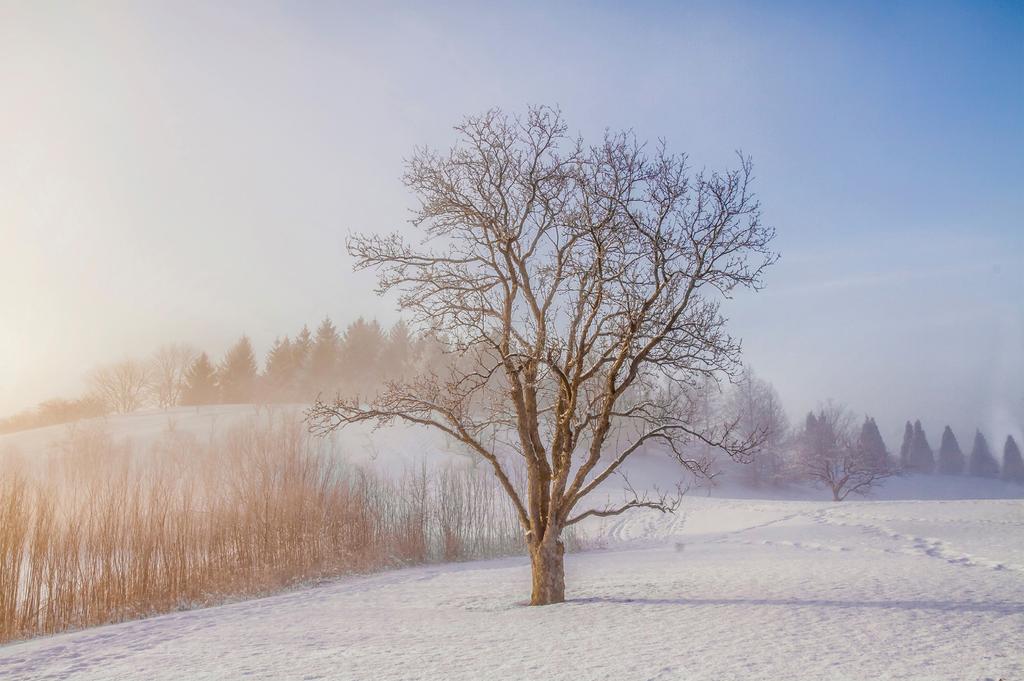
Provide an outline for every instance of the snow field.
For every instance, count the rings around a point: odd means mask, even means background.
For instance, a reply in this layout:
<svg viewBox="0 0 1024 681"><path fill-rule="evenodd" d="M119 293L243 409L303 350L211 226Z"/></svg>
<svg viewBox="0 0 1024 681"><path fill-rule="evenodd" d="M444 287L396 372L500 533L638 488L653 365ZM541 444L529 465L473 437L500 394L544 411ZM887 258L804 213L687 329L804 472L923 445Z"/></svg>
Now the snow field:
<svg viewBox="0 0 1024 681"><path fill-rule="evenodd" d="M541 608L525 607L530 581L528 560L521 558L421 567L325 583L270 597L53 636L0 647L0 679L26 679L467 679L664 679L1024 679L1024 502L1021 489L995 480L917 476L890 480L871 499L831 503L820 489L752 490L728 484L691 490L674 516L643 510L608 519L587 519L580 528L603 549L567 556L567 603ZM210 437L248 418L268 418L296 407L261 408L239 405L140 413L108 419L102 426L143 450L170 428ZM399 469L418 457L434 463L470 465L471 461L431 433L407 428L385 432L353 429L329 444L348 459L386 469ZM59 456L66 425L0 436L0 449L29 460ZM679 469L665 458L639 453L626 468L635 487L672 486ZM621 495L613 476L591 500L596 504Z"/></svg>
<svg viewBox="0 0 1024 681"><path fill-rule="evenodd" d="M644 511L587 528L605 533L608 548L567 558L568 603L540 608L523 607L530 585L525 558L416 568L319 585L269 598L180 613L15 644L0 649L0 676L12 679L656 679L1012 679L1024 676L1024 502L1000 500L820 503L687 497L682 507L686 520Z"/></svg>

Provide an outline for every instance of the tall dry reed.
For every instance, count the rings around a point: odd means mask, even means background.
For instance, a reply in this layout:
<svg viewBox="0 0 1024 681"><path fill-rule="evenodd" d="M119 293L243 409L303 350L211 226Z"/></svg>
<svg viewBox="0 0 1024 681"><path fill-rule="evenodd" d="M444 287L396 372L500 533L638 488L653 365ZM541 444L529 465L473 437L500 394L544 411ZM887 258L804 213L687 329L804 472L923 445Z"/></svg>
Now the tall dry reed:
<svg viewBox="0 0 1024 681"><path fill-rule="evenodd" d="M48 463L19 466L0 460L0 641L53 633L270 592L297 583L338 575L434 561L450 561L521 553L521 533L512 508L485 470L411 467L395 476L347 465L322 441L311 439L298 419L284 416L248 422L204 443L192 434L170 430L145 452L100 430L81 429L73 433Z"/></svg>

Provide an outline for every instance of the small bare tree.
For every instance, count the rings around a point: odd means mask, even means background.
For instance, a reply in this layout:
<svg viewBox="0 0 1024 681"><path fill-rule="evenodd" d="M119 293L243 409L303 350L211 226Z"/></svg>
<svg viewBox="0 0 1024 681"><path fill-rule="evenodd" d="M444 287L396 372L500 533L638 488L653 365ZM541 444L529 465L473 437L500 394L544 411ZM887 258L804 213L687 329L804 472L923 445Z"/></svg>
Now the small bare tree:
<svg viewBox="0 0 1024 681"><path fill-rule="evenodd" d="M144 403L151 384L150 370L143 362L127 359L122 361L97 368L89 377L89 383L95 396L101 400L110 410L120 414L125 414L139 409Z"/></svg>
<svg viewBox="0 0 1024 681"><path fill-rule="evenodd" d="M832 492L834 501L843 501L850 493L867 494L873 487L892 474L887 464L866 450L861 440L856 437L853 416L844 406L829 402L816 413L808 413L804 428L797 437L797 466L806 477L826 485Z"/></svg>
<svg viewBox="0 0 1024 681"><path fill-rule="evenodd" d="M196 350L190 346L182 343L163 345L155 352L150 361L149 368L151 379L151 391L153 400L158 407L165 409L179 404L186 386L188 370L198 354Z"/></svg>
<svg viewBox="0 0 1024 681"><path fill-rule="evenodd" d="M741 156L739 168L723 173L690 173L684 156L668 154L663 143L650 150L628 133L609 133L595 146L570 137L560 112L541 106L520 119L495 110L467 119L456 128L461 141L447 154L419 149L408 163L404 181L420 199L412 221L424 238L409 243L399 235L354 235L347 244L358 269L376 269L380 293L396 291L403 314L418 330L435 329L458 358L447 373L391 382L370 403L354 398L317 403L308 414L312 430L323 433L360 421L386 425L397 420L436 428L486 460L517 511L533 566L532 605L564 601L563 529L588 517L614 515L638 506L673 511L674 499L636 494L618 506L588 507L582 501L639 449L661 445L696 475L707 473L709 461L686 456L682 445L694 437L744 460L758 438L738 438L728 425L709 431L692 426L688 389L701 378L737 370L740 344L727 334L719 303L738 287L759 288L762 272L777 258L769 247L774 231L761 223L759 205L751 191L751 163Z"/></svg>
<svg viewBox="0 0 1024 681"><path fill-rule="evenodd" d="M732 386L725 405L726 417L736 422L739 434L749 436L762 434L762 441L749 466L747 479L754 486L779 483L784 475L783 449L788 436L789 425L787 416L779 396L772 384L758 377L750 366L746 366Z"/></svg>

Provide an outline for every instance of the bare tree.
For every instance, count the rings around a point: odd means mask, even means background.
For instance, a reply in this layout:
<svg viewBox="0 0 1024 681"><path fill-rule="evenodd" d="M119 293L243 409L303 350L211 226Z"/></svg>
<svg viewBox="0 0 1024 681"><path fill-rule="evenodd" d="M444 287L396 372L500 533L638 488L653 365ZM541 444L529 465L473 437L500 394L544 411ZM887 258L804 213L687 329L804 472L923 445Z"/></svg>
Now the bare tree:
<svg viewBox="0 0 1024 681"><path fill-rule="evenodd" d="M368 403L354 398L317 403L308 414L312 430L322 433L365 420L384 426L398 420L439 429L487 461L516 509L533 566L532 605L564 601L563 529L588 517L614 515L639 506L671 512L677 503L671 498L634 494L617 506L589 507L581 502L641 448L662 446L693 474L706 474L710 461L688 457L682 446L694 437L745 460L757 438L737 438L729 423L709 431L692 426L689 388L703 378L737 370L740 346L726 331L719 303L738 287L759 288L763 271L777 258L769 247L775 231L761 224L759 205L751 191L752 165L742 156L738 168L724 173L690 173L684 156L668 154L663 142L650 150L628 133L609 133L593 147L569 136L560 112L540 106L520 119L495 110L467 119L456 128L460 140L447 154L419 149L408 163L404 181L420 199L412 222L424 238L409 242L398 235L354 235L347 244L358 269L376 269L381 293L395 291L405 316L416 329L440 329L448 349L460 357L448 372L391 383Z"/></svg>
<svg viewBox="0 0 1024 681"><path fill-rule="evenodd" d="M155 352L150 361L149 368L151 379L151 391L153 399L157 406L163 409L179 405L187 383L187 373L198 352L188 344L176 343L162 346Z"/></svg>
<svg viewBox="0 0 1024 681"><path fill-rule="evenodd" d="M755 486L778 483L783 479L785 466L783 451L789 428L788 418L778 394L772 384L758 377L750 366L746 366L738 377L728 395L725 407L727 419L735 420L740 434L750 437L760 433L762 437L761 445L747 468L749 482Z"/></svg>
<svg viewBox="0 0 1024 681"><path fill-rule="evenodd" d="M806 477L826 485L832 492L834 501L842 501L851 493L866 494L875 486L893 473L885 461L881 461L864 447L860 439L856 437L853 415L842 405L827 403L817 414L809 413L803 431L797 436L797 466Z"/></svg>
<svg viewBox="0 0 1024 681"><path fill-rule="evenodd" d="M151 384L150 370L145 364L135 360L127 359L116 363L99 367L88 377L93 393L110 409L120 414L128 413L140 408L144 403Z"/></svg>

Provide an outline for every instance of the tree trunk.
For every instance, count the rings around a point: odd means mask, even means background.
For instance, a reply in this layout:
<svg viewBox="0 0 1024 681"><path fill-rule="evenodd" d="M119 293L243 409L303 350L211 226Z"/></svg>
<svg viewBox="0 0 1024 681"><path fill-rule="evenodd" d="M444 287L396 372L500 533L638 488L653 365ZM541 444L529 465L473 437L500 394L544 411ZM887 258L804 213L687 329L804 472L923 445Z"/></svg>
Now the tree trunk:
<svg viewBox="0 0 1024 681"><path fill-rule="evenodd" d="M532 573L532 584L531 605L545 605L563 602L565 589L564 580L564 544L558 539L545 541L538 545L530 548Z"/></svg>

